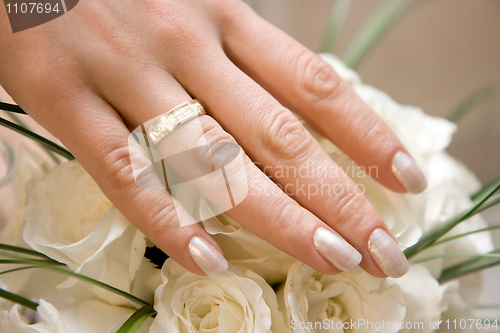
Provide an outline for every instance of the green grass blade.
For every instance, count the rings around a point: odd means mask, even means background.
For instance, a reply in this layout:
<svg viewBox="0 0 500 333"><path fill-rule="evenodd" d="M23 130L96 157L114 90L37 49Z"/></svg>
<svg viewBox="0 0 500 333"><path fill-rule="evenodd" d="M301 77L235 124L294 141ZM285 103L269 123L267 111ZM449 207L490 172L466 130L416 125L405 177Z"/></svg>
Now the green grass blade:
<svg viewBox="0 0 500 333"><path fill-rule="evenodd" d="M498 89L496 85L492 84L488 84L475 91L464 101L450 113L450 116L448 116L448 120L457 123L473 110L482 104L486 102L496 95Z"/></svg>
<svg viewBox="0 0 500 333"><path fill-rule="evenodd" d="M479 253L449 253L447 254L443 254L431 256L416 260L412 260L411 263L413 264L417 264L437 259L445 258L450 257L464 257L485 258L499 258L500 260L500 254L490 253L483 254Z"/></svg>
<svg viewBox="0 0 500 333"><path fill-rule="evenodd" d="M434 246L447 242L460 238L470 235L483 232L499 229L500 229L500 225L490 227L476 230L475 230L461 234L445 238L437 241L432 244L432 246Z"/></svg>
<svg viewBox="0 0 500 333"><path fill-rule="evenodd" d="M37 268L40 266L27 266L23 267L12 269L5 271L0 272L0 275L2 275L18 271L24 270L26 269Z"/></svg>
<svg viewBox="0 0 500 333"><path fill-rule="evenodd" d="M478 202L480 201L489 193L496 187L500 185L500 178L498 178L498 179L485 186L477 192L471 196L471 200L474 202Z"/></svg>
<svg viewBox="0 0 500 333"><path fill-rule="evenodd" d="M42 268L46 268L66 275L73 277L92 284L97 286L133 301L143 306L150 305L149 303L131 294L112 286L99 281L89 277L76 273L66 269L48 265L46 266L42 266Z"/></svg>
<svg viewBox="0 0 500 333"><path fill-rule="evenodd" d="M32 301L19 295L12 293L1 288L0 289L0 297L8 300L26 307L36 311L37 308L39 304Z"/></svg>
<svg viewBox="0 0 500 333"><path fill-rule="evenodd" d="M133 295L112 286L91 278L57 266L67 266L50 258L44 259L15 258L17 259L0 259L0 264L22 264L35 266L52 270L90 283L124 297L144 306L151 304ZM2 250L17 252L33 255L36 251L4 244L0 244L2 246Z"/></svg>
<svg viewBox="0 0 500 333"><path fill-rule="evenodd" d="M21 114L28 114L17 105L8 103L0 102L0 110L2 110L16 113Z"/></svg>
<svg viewBox="0 0 500 333"><path fill-rule="evenodd" d="M118 329L116 333L134 333L144 322L146 320L150 317L155 315L156 311L153 309L152 305L146 305L138 310L130 316L124 324Z"/></svg>
<svg viewBox="0 0 500 333"><path fill-rule="evenodd" d="M74 157L69 151L53 142L16 124L5 119L0 116L0 125L10 129L31 139L42 144L50 150L70 160L74 160Z"/></svg>
<svg viewBox="0 0 500 333"><path fill-rule="evenodd" d="M343 57L343 59L346 65L351 68L356 69L369 52L381 39L389 29L397 20L409 5L411 1L409 0L384 0L378 7L360 30L348 48Z"/></svg>
<svg viewBox="0 0 500 333"><path fill-rule="evenodd" d="M335 0L330 15L322 45L321 52L334 52L335 46L340 34L342 28L345 22L352 0Z"/></svg>
<svg viewBox="0 0 500 333"><path fill-rule="evenodd" d="M29 249L16 246L9 245L1 243L0 244L0 250L8 251L13 252L21 253L45 258L50 258L43 254L34 250Z"/></svg>
<svg viewBox="0 0 500 333"><path fill-rule="evenodd" d="M500 195L494 196L494 193L500 188L499 184L484 198L478 203L470 209L457 215L425 232L416 244L406 249L404 253L408 259L409 259L431 245L435 242L459 223L492 206L500 202Z"/></svg>
<svg viewBox="0 0 500 333"><path fill-rule="evenodd" d="M22 264L35 265L41 267L43 267L48 266L46 267L53 266L64 265L64 264L51 260L32 259L22 258L17 258L15 259L0 259L0 264Z"/></svg>
<svg viewBox="0 0 500 333"><path fill-rule="evenodd" d="M23 121L14 113L11 113L7 114L14 122L28 130L30 130L29 126ZM38 142L38 145L43 149L44 149L48 156L57 164L61 163L60 162L60 161L55 154L42 144Z"/></svg>
<svg viewBox="0 0 500 333"><path fill-rule="evenodd" d="M478 271L500 264L500 249L495 249L487 254L493 255L497 255L496 257L492 256L489 257L485 256L468 260L449 267L443 270L441 275L438 281L441 283Z"/></svg>

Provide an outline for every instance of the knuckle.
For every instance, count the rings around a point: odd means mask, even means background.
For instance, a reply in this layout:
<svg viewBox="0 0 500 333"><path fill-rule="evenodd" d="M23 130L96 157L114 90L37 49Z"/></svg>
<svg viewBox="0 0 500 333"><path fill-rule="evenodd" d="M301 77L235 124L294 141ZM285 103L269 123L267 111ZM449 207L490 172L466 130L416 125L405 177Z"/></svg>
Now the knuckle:
<svg viewBox="0 0 500 333"><path fill-rule="evenodd" d="M295 201L291 200L285 200L276 210L276 206L272 205L271 210L276 212L277 216L274 220L277 225L273 225L273 229L280 228L280 230L287 230L290 226L294 224L293 221L296 221L302 217L300 213L300 207Z"/></svg>
<svg viewBox="0 0 500 333"><path fill-rule="evenodd" d="M211 117L207 115L203 115L197 118L200 120L203 131L203 138L199 138L199 140L205 140L210 143L225 142L235 142L232 136L225 132L219 124Z"/></svg>
<svg viewBox="0 0 500 333"><path fill-rule="evenodd" d="M363 205L363 195L358 191L346 191L341 194L339 194L336 201L335 208L334 216L337 216L339 222L347 222L351 221L353 217L359 213Z"/></svg>
<svg viewBox="0 0 500 333"><path fill-rule="evenodd" d="M135 179L133 175L133 170L130 158L128 146L122 146L117 148L116 148L105 154L103 162L103 172L106 180L114 190L120 190L127 189L134 185L135 185Z"/></svg>
<svg viewBox="0 0 500 333"><path fill-rule="evenodd" d="M365 121L365 125L362 127L367 129L363 137L364 145L368 147L376 147L377 151L383 152L387 151L390 152L391 150L389 149L392 143L392 140L388 139L387 133L388 129L386 125L379 119L373 116L373 119L367 120Z"/></svg>
<svg viewBox="0 0 500 333"><path fill-rule="evenodd" d="M319 56L308 51L300 54L298 58L297 72L297 76L296 80L298 93L301 95L305 95L311 102L316 103L326 98L334 98L342 94L345 84L344 80L338 75L330 64L329 64Z"/></svg>
<svg viewBox="0 0 500 333"><path fill-rule="evenodd" d="M307 131L294 115L289 110L283 109L282 109L269 113L269 125L264 128L268 129L262 136L263 141L261 145L267 148L274 154L286 160L292 160L301 157L308 152L311 145L311 137Z"/></svg>
<svg viewBox="0 0 500 333"><path fill-rule="evenodd" d="M196 146L200 146L204 142L208 143L207 149L202 149L201 152L202 156L199 156L200 160L204 161L209 160L215 170L219 169L226 165L233 160L240 151L240 147L233 138L233 137L223 130L221 126L212 118L207 115L199 117L201 123L203 135L196 144ZM204 140L201 143L200 140Z"/></svg>
<svg viewBox="0 0 500 333"><path fill-rule="evenodd" d="M173 202L165 205L152 205L151 209L147 210L144 217L147 222L147 227L148 231L154 234L164 232L168 228L174 226L173 222L178 220L177 213Z"/></svg>

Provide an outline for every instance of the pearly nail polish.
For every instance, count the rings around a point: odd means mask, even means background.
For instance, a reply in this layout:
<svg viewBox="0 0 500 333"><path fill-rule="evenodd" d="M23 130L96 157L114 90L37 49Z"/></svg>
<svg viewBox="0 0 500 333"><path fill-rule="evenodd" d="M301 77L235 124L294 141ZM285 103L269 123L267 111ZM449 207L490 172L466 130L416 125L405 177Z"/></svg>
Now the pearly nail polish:
<svg viewBox="0 0 500 333"><path fill-rule="evenodd" d="M348 271L358 266L362 258L359 252L342 238L341 237L322 227L319 227L315 232L313 237L315 246L319 253L324 256L327 260L337 268L343 271Z"/></svg>
<svg viewBox="0 0 500 333"><path fill-rule="evenodd" d="M368 245L368 249L371 256L383 272L390 277L397 278L402 276L408 272L410 266L405 256L399 247L399 246L389 234L384 230L379 228L373 231L369 239Z"/></svg>
<svg viewBox="0 0 500 333"><path fill-rule="evenodd" d="M189 252L191 256L200 269L208 275L219 275L228 269L228 264L224 257L212 246L205 240L203 238L195 236L191 240L189 244Z"/></svg>
<svg viewBox="0 0 500 333"><path fill-rule="evenodd" d="M412 158L402 151L398 151L394 156L392 160L392 171L395 176L401 183L405 187L408 192L415 194L423 192L427 187L427 181L425 176L416 163Z"/></svg>

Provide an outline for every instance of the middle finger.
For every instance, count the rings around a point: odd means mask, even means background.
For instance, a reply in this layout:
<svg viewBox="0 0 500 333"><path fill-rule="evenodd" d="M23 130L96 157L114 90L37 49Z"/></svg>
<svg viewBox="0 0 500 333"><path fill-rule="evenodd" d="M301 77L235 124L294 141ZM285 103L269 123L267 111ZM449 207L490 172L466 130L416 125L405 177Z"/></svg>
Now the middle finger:
<svg viewBox="0 0 500 333"><path fill-rule="evenodd" d="M397 277L406 273L408 264L394 237L379 215L357 186L330 158L321 148L317 142L290 111L285 108L268 93L238 68L221 51L208 53L204 61L192 63L180 73L173 72L174 77L192 94L202 100L213 117L231 134L253 160L259 162L261 168L295 200L339 233L363 255L361 266L373 275L381 275L378 267L388 276Z"/></svg>

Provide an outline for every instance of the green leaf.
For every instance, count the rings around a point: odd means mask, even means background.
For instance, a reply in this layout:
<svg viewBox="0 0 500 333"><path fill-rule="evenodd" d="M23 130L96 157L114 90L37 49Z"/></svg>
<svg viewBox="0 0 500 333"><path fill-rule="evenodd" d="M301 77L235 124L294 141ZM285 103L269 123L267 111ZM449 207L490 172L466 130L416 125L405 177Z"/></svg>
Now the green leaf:
<svg viewBox="0 0 500 333"><path fill-rule="evenodd" d="M126 298L144 306L146 305L150 305L149 303L131 294L112 286L99 281L89 277L76 273L66 269L48 265L42 267L73 277L92 284Z"/></svg>
<svg viewBox="0 0 500 333"><path fill-rule="evenodd" d="M384 0L365 23L349 46L343 57L345 64L349 67L355 69L374 46L379 42L389 29L397 20L406 9L411 1L409 0Z"/></svg>
<svg viewBox="0 0 500 333"><path fill-rule="evenodd" d="M345 22L352 0L335 0L330 15L322 45L321 52L329 52L334 53L335 45L339 37L342 28Z"/></svg>
<svg viewBox="0 0 500 333"><path fill-rule="evenodd" d="M44 267L60 265L65 265L63 264L52 260L32 259L22 258L18 258L16 259L0 259L0 264L22 264L35 265L39 267Z"/></svg>
<svg viewBox="0 0 500 333"><path fill-rule="evenodd" d="M156 311L153 309L152 305L146 305L138 310L130 316L124 324L118 329L116 333L134 333L143 323L146 320L150 317L155 315Z"/></svg>
<svg viewBox="0 0 500 333"><path fill-rule="evenodd" d="M133 301L144 306L145 305L150 305L149 303L131 294L112 286L102 282L86 276L71 271L65 268L59 267L57 266L66 266L65 264L57 262L51 259L47 260L36 259L20 258L15 259L0 259L0 264L21 264L37 266L37 267L42 268L48 269L70 276L97 286Z"/></svg>
<svg viewBox="0 0 500 333"><path fill-rule="evenodd" d="M457 123L473 110L482 104L486 102L496 95L498 89L496 85L492 84L488 84L475 91L464 101L450 113L448 120Z"/></svg>
<svg viewBox="0 0 500 333"><path fill-rule="evenodd" d="M484 256L468 260L454 265L447 268L443 270L441 275L438 281L441 283L478 271L500 264L500 249L496 249L488 253L491 256Z"/></svg>
<svg viewBox="0 0 500 333"><path fill-rule="evenodd" d="M443 239L437 241L432 244L432 246L434 246L447 242L460 238L471 235L472 234L484 232L493 230L500 229L500 225L490 227L476 230L453 236Z"/></svg>
<svg viewBox="0 0 500 333"><path fill-rule="evenodd" d="M28 125L23 121L14 113L10 113L8 114L7 114L13 121L22 127L26 129L31 131ZM44 149L47 154L55 163L59 164L61 162L60 161L55 154L51 151L44 145L39 142L37 142L39 146L43 149Z"/></svg>
<svg viewBox="0 0 500 333"><path fill-rule="evenodd" d="M70 160L74 160L74 157L69 151L53 142L39 135L20 126L1 117L0 118L0 125L15 131L21 134L42 144L50 150Z"/></svg>
<svg viewBox="0 0 500 333"><path fill-rule="evenodd" d="M500 195L494 196L494 193L500 188L499 184L482 200L470 209L457 215L446 221L426 231L416 244L406 249L404 253L408 259L409 259L431 245L435 242L459 223L492 206L500 202Z"/></svg>
<svg viewBox="0 0 500 333"><path fill-rule="evenodd" d="M26 115L27 113L18 106L18 105L1 102L0 103L0 110L2 110Z"/></svg>
<svg viewBox="0 0 500 333"><path fill-rule="evenodd" d="M476 203L480 201L486 196L496 187L500 185L500 178L499 178L485 186L477 192L471 196L471 200Z"/></svg>
<svg viewBox="0 0 500 333"><path fill-rule="evenodd" d="M444 253L446 254L434 255L436 256L431 256L416 260L412 260L411 262L412 264L416 264L433 260L438 259L449 257L464 257L485 258L500 258L500 252L499 254L491 253L481 254L483 253Z"/></svg>
<svg viewBox="0 0 500 333"><path fill-rule="evenodd" d="M0 297L8 300L26 307L36 311L36 309L39 305L39 304L32 301L19 295L12 293L1 288L0 289Z"/></svg>
<svg viewBox="0 0 500 333"><path fill-rule="evenodd" d="M40 266L24 266L26 267L22 267L8 270L0 272L0 275L2 275L18 271L24 270L26 269L37 268Z"/></svg>
<svg viewBox="0 0 500 333"><path fill-rule="evenodd" d="M39 252L29 249L16 246L9 245L1 243L0 244L0 250L15 252L35 256L46 258L50 258L43 254Z"/></svg>

